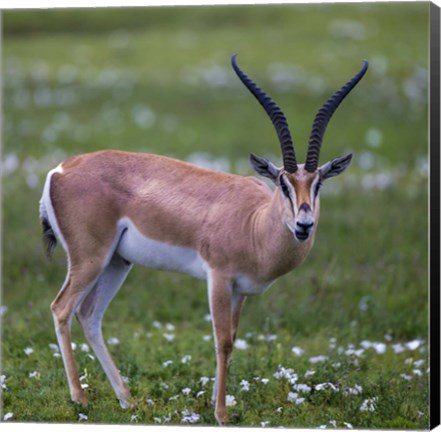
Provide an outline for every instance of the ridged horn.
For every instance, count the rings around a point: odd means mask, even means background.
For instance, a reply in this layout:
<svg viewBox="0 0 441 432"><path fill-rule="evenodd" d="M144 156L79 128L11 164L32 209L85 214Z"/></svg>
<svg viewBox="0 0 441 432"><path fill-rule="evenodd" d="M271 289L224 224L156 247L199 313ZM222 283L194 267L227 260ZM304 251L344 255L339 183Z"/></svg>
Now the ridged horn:
<svg viewBox="0 0 441 432"><path fill-rule="evenodd" d="M234 54L231 59L232 65L236 73L242 82L260 103L270 118L276 130L279 140L281 146L284 168L287 172L294 173L298 169L294 150L293 143L287 121L285 116L281 110L273 100L250 79L239 67L236 62L236 58L237 54Z"/></svg>
<svg viewBox="0 0 441 432"><path fill-rule="evenodd" d="M335 111L343 100L358 83L367 71L368 67L368 61L364 60L363 66L361 70L326 102L317 113L312 126L309 142L308 150L305 165L305 169L309 172L315 172L318 166L320 150L324 134L328 123Z"/></svg>

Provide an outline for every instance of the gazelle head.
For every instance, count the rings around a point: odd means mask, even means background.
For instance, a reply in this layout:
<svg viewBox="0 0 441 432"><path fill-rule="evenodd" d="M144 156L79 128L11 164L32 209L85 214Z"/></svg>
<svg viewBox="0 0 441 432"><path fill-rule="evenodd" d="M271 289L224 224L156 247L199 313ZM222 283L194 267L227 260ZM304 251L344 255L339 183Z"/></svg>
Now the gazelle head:
<svg viewBox="0 0 441 432"><path fill-rule="evenodd" d="M339 175L348 167L352 159L352 154L334 159L320 166L318 165L321 145L327 125L333 114L341 102L358 83L364 75L368 67L368 62L364 61L362 69L326 102L316 114L311 131L305 164L297 163L290 131L284 114L274 101L251 80L238 66L236 62L236 55L232 55L232 65L239 78L260 103L270 118L276 130L281 147L283 159L283 166L279 168L267 159L251 154L250 159L251 165L257 173L272 180L277 187L283 202L283 221L293 234L296 240L302 242L307 240L311 237L317 223L319 207L319 191L324 180Z"/></svg>

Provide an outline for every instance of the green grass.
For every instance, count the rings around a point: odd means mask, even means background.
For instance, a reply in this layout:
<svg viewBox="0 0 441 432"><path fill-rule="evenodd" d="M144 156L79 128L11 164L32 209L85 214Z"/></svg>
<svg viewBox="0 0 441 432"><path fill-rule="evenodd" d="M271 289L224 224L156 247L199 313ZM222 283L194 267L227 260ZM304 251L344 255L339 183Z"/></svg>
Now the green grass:
<svg viewBox="0 0 441 432"><path fill-rule="evenodd" d="M66 259L60 246L51 264L44 259L37 206L46 172L69 155L106 148L153 152L185 159L201 158L226 165L234 172L252 176L246 160L250 151L269 156L277 163L281 160L274 130L259 106L241 85L228 64L231 53L239 52L238 62L282 107L290 122L298 159L304 158L312 118L325 99L357 71L366 57L371 66L363 81L338 110L327 129L320 162L353 151L355 161L345 174L326 183L323 189L320 221L314 248L304 265L277 281L266 294L246 300L238 337L248 342L247 350L235 349L229 373L228 392L238 403L230 408L232 425L254 426L329 427L420 429L428 427L428 343L427 136L427 66L428 4L311 5L88 11L20 11L3 13L4 39L2 54L4 90L2 189L3 209L3 299L2 336L3 414L13 412L12 422L77 422L82 412L90 423L163 423L180 424L185 409L201 415L197 424L214 425L210 380L204 387L199 378L215 376L214 342L203 337L211 334L205 284L184 275L134 268L103 319L105 338L117 337L120 343L109 347L138 404L135 412L121 410L99 364L80 349L85 340L76 321L72 328L79 370L88 386L89 407L83 410L70 402L62 361L48 345L56 342L49 305L64 280ZM296 383L274 377L280 366L293 369L298 383L308 385L313 391L298 395L305 399L300 405L286 399ZM373 411L360 411L365 400L376 398ZM363 341L373 343L382 353L371 347L356 355ZM310 357L327 356L324 362L311 364ZM241 380L249 381L249 391L241 391ZM295 346L305 350L299 357L290 350ZM346 394L357 385L362 387L360 394ZM317 386L331 382L339 391ZM168 342L162 333L174 333L174 341ZM188 354L193 358L185 364L180 360ZM419 340L417 349L405 344ZM29 346L35 351L28 356L24 351ZM275 70L283 81L274 81ZM396 354L398 343L405 349ZM267 385L255 377L269 379Z"/></svg>

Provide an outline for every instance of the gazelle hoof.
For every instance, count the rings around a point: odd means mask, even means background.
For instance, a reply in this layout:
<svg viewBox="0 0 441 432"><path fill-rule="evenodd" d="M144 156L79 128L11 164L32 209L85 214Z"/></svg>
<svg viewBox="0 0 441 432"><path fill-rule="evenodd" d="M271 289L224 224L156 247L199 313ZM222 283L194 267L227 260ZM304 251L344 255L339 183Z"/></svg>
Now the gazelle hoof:
<svg viewBox="0 0 441 432"><path fill-rule="evenodd" d="M215 412L215 417L217 421L220 426L224 426L228 425L228 423L229 419L227 410L220 410Z"/></svg>
<svg viewBox="0 0 441 432"><path fill-rule="evenodd" d="M74 396L72 396L72 401L81 405L85 408L88 404L88 400L84 393L81 393Z"/></svg>

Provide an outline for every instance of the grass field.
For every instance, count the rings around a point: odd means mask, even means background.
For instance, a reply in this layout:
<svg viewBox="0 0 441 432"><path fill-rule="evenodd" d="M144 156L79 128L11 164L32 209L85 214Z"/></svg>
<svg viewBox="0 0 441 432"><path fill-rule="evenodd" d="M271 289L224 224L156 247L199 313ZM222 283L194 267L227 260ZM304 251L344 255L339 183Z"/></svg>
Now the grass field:
<svg viewBox="0 0 441 432"><path fill-rule="evenodd" d="M326 183L322 191L321 216L314 249L302 267L277 281L267 293L246 302L229 372L230 418L235 426L424 429L429 425L428 266L428 172L427 163L428 3L309 5L89 11L31 11L3 13L4 39L2 53L3 94L2 209L2 420L12 422L62 422L213 425L215 421L210 400L215 361L205 284L183 275L134 268L105 316L103 329L113 355L139 406L133 411L121 411L103 372L75 322L72 330L79 370L90 402L87 410L71 403L49 308L65 277L65 256L60 246L51 264L44 258L37 207L46 172L70 155L106 148L158 153L241 174L252 175L247 159L250 152L268 156L277 164L281 159L274 130L260 107L241 85L228 63L232 53L239 52L238 64L278 102L289 119L299 160L304 158L312 119L323 102L361 67L364 57L371 62L367 76L334 115L326 134L321 155L321 163L352 150L355 160L345 174Z"/></svg>

